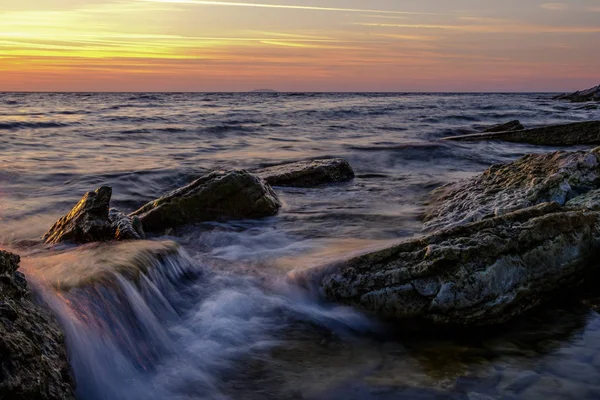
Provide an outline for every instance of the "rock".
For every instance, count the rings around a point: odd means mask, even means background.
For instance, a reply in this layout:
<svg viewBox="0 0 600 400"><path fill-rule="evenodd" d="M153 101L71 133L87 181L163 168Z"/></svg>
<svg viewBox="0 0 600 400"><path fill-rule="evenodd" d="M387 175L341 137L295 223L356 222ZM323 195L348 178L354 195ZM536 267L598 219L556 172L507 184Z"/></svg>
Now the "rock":
<svg viewBox="0 0 600 400"><path fill-rule="evenodd" d="M109 219L109 205L112 193L112 188L104 186L93 192L88 192L84 196L68 214L58 220L49 230L44 237L45 242L49 244L56 244L62 242L85 243L109 240L113 237L113 232L112 225Z"/></svg>
<svg viewBox="0 0 600 400"><path fill-rule="evenodd" d="M440 231L422 238L404 242L389 248L325 266L290 272L290 279L305 287L316 288L329 300L350 304L385 318L404 320L414 319L431 323L463 326L486 325L505 322L575 286L594 268L600 252L600 213L589 211L565 211L556 203L546 203L501 216L470 224Z"/></svg>
<svg viewBox="0 0 600 400"><path fill-rule="evenodd" d="M554 99L559 100L569 100L572 102L600 101L600 85L581 91L579 91L569 94L565 94L554 97Z"/></svg>
<svg viewBox="0 0 600 400"><path fill-rule="evenodd" d="M427 208L424 217L426 230L432 230L464 224L546 202L556 202L563 205L568 201L597 187L600 177L600 148L587 152L566 152L562 151L545 154L537 154L527 155L512 163L492 166L481 175L439 188L433 192L431 202Z"/></svg>
<svg viewBox="0 0 600 400"><path fill-rule="evenodd" d="M137 240L146 238L140 219L136 216L131 217L126 215L117 209L111 208L109 211L109 217L114 234L114 238L119 241L124 240Z"/></svg>
<svg viewBox="0 0 600 400"><path fill-rule="evenodd" d="M258 218L275 215L281 206L280 202L270 186L257 176L242 170L225 172L214 172L204 176L184 187L176 190L144 206L130 215L139 217L146 232L163 232L168 229L194 222L249 218Z"/></svg>
<svg viewBox="0 0 600 400"><path fill-rule="evenodd" d="M36 399L43 400L74 399L73 388L74 384L72 379L62 332L54 317L47 310L33 302L23 275L18 270L19 256L0 250L0 399Z"/></svg>
<svg viewBox="0 0 600 400"><path fill-rule="evenodd" d="M600 121L587 121L561 125L556 125L510 132L502 132L480 133L448 137L441 139L449 141L469 141L498 140L519 143L527 143L537 145L566 146L571 145L600 144Z"/></svg>
<svg viewBox="0 0 600 400"><path fill-rule="evenodd" d="M266 181L269 185L276 186L303 187L311 187L323 184L342 182L350 180L355 177L354 171L346 160L338 158L326 159L302 161L274 166L257 170L256 174Z"/></svg>
<svg viewBox="0 0 600 400"><path fill-rule="evenodd" d="M109 209L112 191L110 187L103 186L93 192L88 192L68 214L57 221L44 236L45 243L53 244L68 242L81 244L114 240L137 240L145 237L139 217L129 217L116 209Z"/></svg>
<svg viewBox="0 0 600 400"><path fill-rule="evenodd" d="M482 132L502 132L517 131L524 130L525 128L518 120L514 120L507 123L503 124L496 125L485 130Z"/></svg>

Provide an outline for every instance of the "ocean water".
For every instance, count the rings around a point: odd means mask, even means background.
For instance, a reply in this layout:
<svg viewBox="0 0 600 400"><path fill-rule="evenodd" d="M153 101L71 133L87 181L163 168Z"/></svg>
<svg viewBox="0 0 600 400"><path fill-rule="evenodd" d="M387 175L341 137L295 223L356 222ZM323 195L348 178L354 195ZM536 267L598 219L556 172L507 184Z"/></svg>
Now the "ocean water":
<svg viewBox="0 0 600 400"><path fill-rule="evenodd" d="M437 186L480 173L492 164L508 162L526 153L551 151L557 148L491 142L467 143L439 141L445 136L476 132L487 126L518 118L526 127L600 119L600 111L551 100L551 94L87 94L0 94L0 245L23 256L22 268L38 294L54 309L65 328L79 399L534 399L544 397L560 399L600 399L600 315L577 299L548 306L528 318L495 331L456 335L441 332L417 336L397 325L390 326L350 308L325 302L292 286L285 278L287 273L422 234L420 218L429 192ZM167 239L182 246L174 255L139 260L150 268L135 284L122 273L69 290L52 287L56 269L65 277L126 250L118 245L49 249L39 239L55 220L69 211L85 192L106 184L113 187L113 205L127 212L214 169L255 168L289 161L332 156L347 158L358 176L351 182L309 189L275 188L284 205L278 216L259 220L196 224L175 230Z"/></svg>

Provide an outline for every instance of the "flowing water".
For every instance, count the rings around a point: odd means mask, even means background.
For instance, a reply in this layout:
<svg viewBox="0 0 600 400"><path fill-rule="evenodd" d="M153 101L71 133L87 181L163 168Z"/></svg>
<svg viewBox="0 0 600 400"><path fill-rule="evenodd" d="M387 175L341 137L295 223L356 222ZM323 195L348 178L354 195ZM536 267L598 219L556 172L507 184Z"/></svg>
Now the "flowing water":
<svg viewBox="0 0 600 400"><path fill-rule="evenodd" d="M600 318L593 300L560 301L514 323L491 332L413 334L403 326L385 324L350 308L323 302L284 279L289 272L389 244L422 233L419 216L432 188L482 172L491 164L511 161L523 154L554 149L504 143L453 143L439 141L445 136L474 132L488 125L519 119L528 127L600 118L600 110L550 100L551 95L541 94L33 94L0 93L0 244L24 256L21 266L38 295L55 311L64 327L79 399L539 399L600 399ZM275 189L285 204L278 216L260 220L196 224L175 230L170 236L132 245L109 244L47 249L38 239L56 219L66 213L85 192L106 184L113 187L113 205L126 212L213 169L254 168L294 160L329 156L347 157L358 175L352 182L310 189Z"/></svg>

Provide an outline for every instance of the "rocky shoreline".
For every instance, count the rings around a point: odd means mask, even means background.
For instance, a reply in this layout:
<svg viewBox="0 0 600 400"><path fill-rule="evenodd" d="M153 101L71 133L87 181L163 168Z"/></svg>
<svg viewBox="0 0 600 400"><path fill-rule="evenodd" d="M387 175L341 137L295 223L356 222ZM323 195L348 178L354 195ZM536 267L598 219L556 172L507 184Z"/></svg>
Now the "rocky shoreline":
<svg viewBox="0 0 600 400"><path fill-rule="evenodd" d="M589 277L598 274L595 262L600 254L600 152L600 148L587 151L563 151L525 156L511 163L493 166L478 176L436 189L423 216L425 235L384 249L330 264L291 272L288 279L294 284L319 294L324 300L352 305L385 320L421 322L448 327L476 327L502 324L577 288ZM42 238L49 247L64 243L79 244L115 241L137 241L170 233L173 229L190 223L270 217L278 213L283 205L272 187L316 187L350 181L355 175L349 163L342 159L305 160L251 171L239 170L212 172L179 189L166 194L127 215L110 206L112 188L105 187L86 193L70 212L56 222ZM0 327L3 331L0 340L9 356L1 361L9 379L0 380L0 393L15 393L15 398L72 399L74 383L71 378L63 339L58 324L46 310L32 302L25 279L18 271L19 256L0 251L2 297ZM600 144L600 122L592 121L561 126L527 129L517 120L487 129L484 133L447 139L452 140L496 139L541 144ZM30 353L22 354L22 348L31 349Z"/></svg>

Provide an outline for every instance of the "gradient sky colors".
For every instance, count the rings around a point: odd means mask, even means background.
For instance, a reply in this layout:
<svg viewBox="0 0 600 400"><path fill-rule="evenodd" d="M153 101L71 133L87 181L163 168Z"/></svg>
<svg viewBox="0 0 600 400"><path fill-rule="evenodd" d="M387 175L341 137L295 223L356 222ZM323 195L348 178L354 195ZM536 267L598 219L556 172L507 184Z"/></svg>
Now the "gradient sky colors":
<svg viewBox="0 0 600 400"><path fill-rule="evenodd" d="M524 0L259 0L219 1L181 0L2 0L0 7L0 91L243 91L259 88L271 88L283 91L570 91L600 84L600 0L574 0L559 2Z"/></svg>

